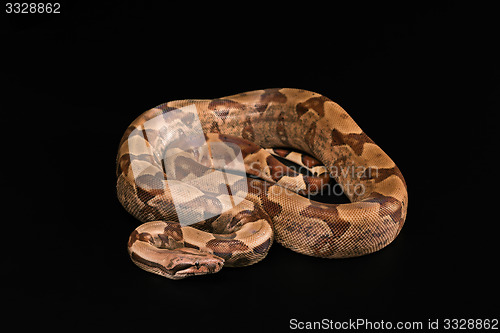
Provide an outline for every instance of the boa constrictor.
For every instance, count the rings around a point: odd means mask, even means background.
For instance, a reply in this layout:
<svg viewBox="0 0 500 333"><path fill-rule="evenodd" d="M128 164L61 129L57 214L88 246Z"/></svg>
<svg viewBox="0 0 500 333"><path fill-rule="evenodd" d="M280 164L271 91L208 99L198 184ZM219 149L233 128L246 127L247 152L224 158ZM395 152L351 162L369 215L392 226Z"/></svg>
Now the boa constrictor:
<svg viewBox="0 0 500 333"><path fill-rule="evenodd" d="M128 243L128 251L133 262L143 269L172 279L217 272L224 266L247 266L262 260L267 254L274 239L286 247L303 254L326 258L340 258L361 256L381 249L393 241L403 226L406 216L408 200L406 183L399 169L384 151L371 140L340 106L323 95L305 90L283 88L259 90L211 100L180 100L168 102L143 113L127 129L120 143L117 159L117 193L119 200L128 212L144 223L131 233ZM305 152L302 159L311 169L316 165L314 157L323 164L351 202L344 204L321 203L307 198L307 193L325 189L324 172L300 173L285 167L266 148L284 148ZM224 165L230 165L237 154L242 158L247 177L242 177L229 167L224 172ZM215 143L227 144L231 148L221 153L222 165L214 165ZM216 173L220 192L197 180ZM192 135L183 135L196 126L197 120L205 142L195 142ZM186 223L186 216L194 221ZM180 207L184 209L181 218Z"/></svg>

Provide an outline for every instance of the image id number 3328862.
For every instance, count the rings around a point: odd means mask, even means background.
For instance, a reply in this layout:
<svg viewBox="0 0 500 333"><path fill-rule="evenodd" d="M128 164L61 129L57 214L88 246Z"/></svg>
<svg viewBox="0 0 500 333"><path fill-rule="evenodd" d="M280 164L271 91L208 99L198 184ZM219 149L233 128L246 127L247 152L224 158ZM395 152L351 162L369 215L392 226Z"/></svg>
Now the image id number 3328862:
<svg viewBox="0 0 500 333"><path fill-rule="evenodd" d="M15 3L8 2L5 6L5 12L8 14L59 14L61 7L60 3L41 3L43 2L38 3L32 2L34 3L30 3L22 2L24 3L13 2Z"/></svg>

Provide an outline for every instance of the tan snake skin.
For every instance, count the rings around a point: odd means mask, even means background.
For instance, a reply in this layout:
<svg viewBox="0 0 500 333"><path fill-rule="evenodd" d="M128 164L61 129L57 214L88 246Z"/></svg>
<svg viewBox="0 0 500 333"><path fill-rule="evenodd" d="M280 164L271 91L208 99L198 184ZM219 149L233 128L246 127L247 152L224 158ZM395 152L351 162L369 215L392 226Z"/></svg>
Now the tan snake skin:
<svg viewBox="0 0 500 333"><path fill-rule="evenodd" d="M132 122L120 142L117 160L117 193L119 200L128 212L144 223L132 232L128 242L128 250L133 262L143 269L172 279L217 272L224 266L244 266L256 263L266 256L274 239L286 247L303 254L326 258L340 258L360 256L380 250L394 240L403 226L406 217L408 198L405 180L395 163L372 141L340 106L323 95L305 90L283 88L254 91L211 100L182 100L169 102L147 111ZM188 149L172 158L165 156L166 147L183 148L171 135L191 121L178 110L190 106L196 108L207 143L225 143L240 147L246 173L255 177L225 177L230 196L211 196L211 190L177 186L166 175L175 174L176 179L191 179L214 172L213 166L200 154ZM328 174L340 185L351 202L347 204L326 204L307 199L307 193L326 189ZM312 174L304 175L282 165L266 148L286 148L306 153L300 158L312 170ZM181 226L174 204L173 192L195 216L211 213L209 219L187 226ZM177 116L155 126L144 126L149 121L155 121L175 112ZM325 166L321 172L314 160L306 155L313 156ZM229 201L234 204L231 209L223 211L222 207Z"/></svg>

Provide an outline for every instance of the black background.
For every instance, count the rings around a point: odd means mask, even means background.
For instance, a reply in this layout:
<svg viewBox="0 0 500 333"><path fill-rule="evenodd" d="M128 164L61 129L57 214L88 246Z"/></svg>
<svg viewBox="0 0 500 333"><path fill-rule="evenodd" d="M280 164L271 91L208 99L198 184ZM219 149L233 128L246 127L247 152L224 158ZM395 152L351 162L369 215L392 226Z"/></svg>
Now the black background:
<svg viewBox="0 0 500 333"><path fill-rule="evenodd" d="M439 318L498 318L497 218L494 214L498 178L495 146L499 85L498 26L493 9L470 4L445 3L438 5L357 4L350 7L315 2L247 3L222 6L212 2L163 5L114 1L110 2L62 2L61 14L6 14L2 8L1 24L2 54L2 190L10 197L4 208L2 274L10 280L2 286L8 319L24 313L17 326L80 328L129 328L137 326L145 330L287 331L291 317L301 321L357 319L426 321ZM391 245L375 254L347 260L327 260L300 255L274 244L265 260L248 268L225 268L216 275L173 281L140 270L127 258L126 241L137 223L117 202L115 188L115 159L119 141L128 124L143 111L169 100L189 98L215 98L246 91L274 87L295 87L319 92L343 106L363 129L398 164L408 184L409 208L405 228Z"/></svg>

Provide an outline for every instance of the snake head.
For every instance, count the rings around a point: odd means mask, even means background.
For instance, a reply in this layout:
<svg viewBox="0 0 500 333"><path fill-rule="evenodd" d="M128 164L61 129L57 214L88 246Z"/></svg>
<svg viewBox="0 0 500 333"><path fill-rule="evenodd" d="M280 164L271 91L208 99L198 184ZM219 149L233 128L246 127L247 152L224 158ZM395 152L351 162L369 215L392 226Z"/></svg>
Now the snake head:
<svg viewBox="0 0 500 333"><path fill-rule="evenodd" d="M224 259L212 254L189 248L174 249L172 252L175 252L175 257L171 259L164 265L164 269L162 271L166 274L161 274L172 279L181 279L190 276L209 274L218 272L224 266Z"/></svg>
<svg viewBox="0 0 500 333"><path fill-rule="evenodd" d="M191 276L215 273L219 271L225 263L224 259L213 254L189 247L183 247L184 243L182 236L182 231L178 223L159 221L151 221L140 226L131 234L128 244L128 251L131 258L134 263L141 268L152 273L176 280Z"/></svg>

